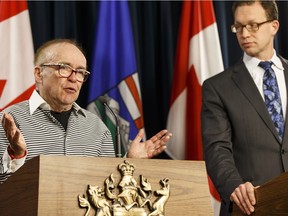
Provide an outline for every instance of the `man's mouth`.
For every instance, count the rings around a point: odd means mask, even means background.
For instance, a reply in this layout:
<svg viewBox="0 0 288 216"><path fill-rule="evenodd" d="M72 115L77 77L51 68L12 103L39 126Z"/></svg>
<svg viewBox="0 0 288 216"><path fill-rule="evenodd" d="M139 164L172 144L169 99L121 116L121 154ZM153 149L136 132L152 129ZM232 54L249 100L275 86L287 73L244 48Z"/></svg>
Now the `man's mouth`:
<svg viewBox="0 0 288 216"><path fill-rule="evenodd" d="M71 87L66 87L68 88L64 88L66 92L71 93L75 93L78 91L76 89Z"/></svg>

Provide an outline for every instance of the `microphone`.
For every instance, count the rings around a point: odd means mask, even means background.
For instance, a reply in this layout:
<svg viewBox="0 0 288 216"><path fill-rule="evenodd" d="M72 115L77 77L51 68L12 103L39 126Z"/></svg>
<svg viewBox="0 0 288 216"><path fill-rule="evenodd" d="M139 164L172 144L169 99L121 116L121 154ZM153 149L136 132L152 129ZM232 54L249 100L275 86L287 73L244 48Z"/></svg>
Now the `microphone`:
<svg viewBox="0 0 288 216"><path fill-rule="evenodd" d="M115 139L117 144L117 148L116 157L122 157L121 148L121 140L120 133L119 122L120 122L118 117L111 108L108 104L107 98L103 96L101 96L97 98L109 111L113 116L115 118L116 126L116 135Z"/></svg>

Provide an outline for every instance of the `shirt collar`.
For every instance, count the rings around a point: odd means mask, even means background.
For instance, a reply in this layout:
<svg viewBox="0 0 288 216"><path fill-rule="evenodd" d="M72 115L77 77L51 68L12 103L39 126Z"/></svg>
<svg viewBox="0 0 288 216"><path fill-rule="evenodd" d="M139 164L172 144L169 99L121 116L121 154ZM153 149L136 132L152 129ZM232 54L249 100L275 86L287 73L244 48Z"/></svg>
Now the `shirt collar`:
<svg viewBox="0 0 288 216"><path fill-rule="evenodd" d="M253 57L252 57L248 55L244 52L243 62L244 62L248 70L248 71L252 71L257 67L261 60L257 58ZM282 63L280 59L276 54L275 49L272 57L269 61L272 61L275 66L280 70L284 70Z"/></svg>
<svg viewBox="0 0 288 216"><path fill-rule="evenodd" d="M34 90L29 100L29 107L30 115L31 115L39 108L43 109L44 110L51 110L51 108L49 104L44 100L36 90ZM83 116L87 117L84 111L78 104L74 102L72 105L72 109L77 113L81 113Z"/></svg>

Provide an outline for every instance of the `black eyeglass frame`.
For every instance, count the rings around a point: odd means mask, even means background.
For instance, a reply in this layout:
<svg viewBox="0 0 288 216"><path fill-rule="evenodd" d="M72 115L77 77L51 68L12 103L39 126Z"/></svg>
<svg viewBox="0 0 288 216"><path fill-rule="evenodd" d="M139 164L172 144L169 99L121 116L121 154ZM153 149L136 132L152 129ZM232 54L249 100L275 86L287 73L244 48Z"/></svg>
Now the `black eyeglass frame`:
<svg viewBox="0 0 288 216"><path fill-rule="evenodd" d="M257 32L262 25L267 23L275 21L274 20L274 19L272 20L267 20L263 22L259 23L253 23L244 25L238 24L240 25L234 25L236 24L231 25L231 29L232 33L238 33L242 32L244 27L246 28L248 32Z"/></svg>
<svg viewBox="0 0 288 216"><path fill-rule="evenodd" d="M67 64L59 63L44 63L39 66L40 67L59 67L55 69L57 70L60 77L66 78L70 77L73 72L75 72L76 77L77 81L81 82L85 82L88 78L90 74L90 72L84 69L76 69ZM60 72L62 71L63 73L63 70L70 71L69 75L62 75L64 74ZM83 78L83 80L82 81L81 77L77 76L77 74L82 74Z"/></svg>

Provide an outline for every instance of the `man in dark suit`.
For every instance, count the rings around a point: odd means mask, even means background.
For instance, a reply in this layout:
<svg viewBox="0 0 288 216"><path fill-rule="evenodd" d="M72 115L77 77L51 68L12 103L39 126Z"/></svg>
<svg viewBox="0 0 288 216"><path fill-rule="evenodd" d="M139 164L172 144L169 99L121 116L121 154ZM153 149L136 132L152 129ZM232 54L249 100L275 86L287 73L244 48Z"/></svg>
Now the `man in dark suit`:
<svg viewBox="0 0 288 216"><path fill-rule="evenodd" d="M278 11L275 1L238 1L233 4L234 22L231 29L236 35L240 46L244 52L243 58L237 63L223 72L205 81L202 88L203 102L201 118L204 153L207 170L222 199L220 215L229 215L231 205L233 201L247 216L254 212L255 199L254 188L288 170L288 127L277 127L285 125L284 121L287 117L287 102L288 62L277 54L273 45L274 38L279 28ZM281 122L274 123L265 104L266 98L262 88L266 85L263 81L265 70L258 64L263 61L270 61L277 80L281 103L278 107Z"/></svg>

